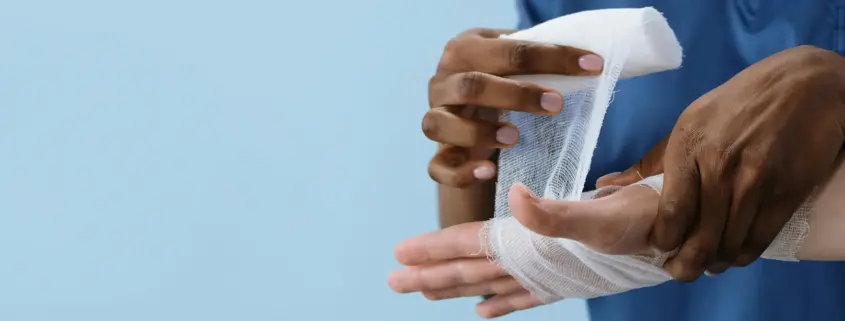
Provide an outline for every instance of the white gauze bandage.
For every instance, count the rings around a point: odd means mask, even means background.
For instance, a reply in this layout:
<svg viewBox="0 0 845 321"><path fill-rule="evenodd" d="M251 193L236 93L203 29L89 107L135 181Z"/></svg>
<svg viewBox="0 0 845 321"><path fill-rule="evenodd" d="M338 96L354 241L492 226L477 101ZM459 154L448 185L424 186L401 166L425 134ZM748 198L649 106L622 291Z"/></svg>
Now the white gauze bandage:
<svg viewBox="0 0 845 321"><path fill-rule="evenodd" d="M567 298L592 298L625 292L631 290L657 285L671 280L671 276L663 270L662 266L673 253L666 253L653 256L631 255L612 255L595 252L577 241L541 236L528 230L512 217L498 219L488 226L488 245L495 249L506 249L497 253L496 260L530 292L547 303ZM762 258L786 261L797 261L795 257L809 231L808 217L813 209L809 199L790 219L766 251L762 254ZM649 187L658 193L662 192L663 174L644 179L634 184ZM584 199L589 199L598 194L612 194L620 187L607 187L599 190L583 193Z"/></svg>
<svg viewBox="0 0 845 321"><path fill-rule="evenodd" d="M514 277L527 289L543 301L550 302L565 298L592 298L659 284L671 278L661 267L670 254L652 257L608 255L595 252L574 241L540 236L521 226L510 214L507 201L508 190L515 183L522 183L542 197L550 199L580 200L594 197L595 192L582 193L604 116L609 104L617 80L678 68L682 60L682 49L664 17L652 7L639 9L611 9L580 12L555 19L526 30L502 37L512 39L568 46L591 51L604 58L603 74L593 77L574 77L554 75L527 75L510 77L557 90L564 95L565 107L562 113L552 116L545 116L514 112L503 114L503 121L514 123L520 130L520 141L515 147L502 150L500 154L495 213L495 218L487 223L481 233L488 256ZM775 248L776 257L794 258L795 242L779 242L786 245ZM659 191L662 187L662 176L648 179L640 183Z"/></svg>

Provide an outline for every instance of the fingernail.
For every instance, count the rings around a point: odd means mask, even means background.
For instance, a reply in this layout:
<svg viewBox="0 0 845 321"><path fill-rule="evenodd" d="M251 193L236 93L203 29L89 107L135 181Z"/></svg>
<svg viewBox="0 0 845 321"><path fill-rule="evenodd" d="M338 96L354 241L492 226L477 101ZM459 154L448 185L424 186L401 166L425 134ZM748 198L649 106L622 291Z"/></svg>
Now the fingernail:
<svg viewBox="0 0 845 321"><path fill-rule="evenodd" d="M500 143L508 145L511 145L516 143L518 139L518 132L515 128L507 127L501 127L496 133L496 140Z"/></svg>
<svg viewBox="0 0 845 321"><path fill-rule="evenodd" d="M541 106L546 111L555 113L561 111L563 107L563 98L559 94L553 93L543 93L540 100Z"/></svg>
<svg viewBox="0 0 845 321"><path fill-rule="evenodd" d="M593 54L589 54L579 58L579 66L583 69L587 71L598 71L602 70L603 66L603 59L598 56Z"/></svg>
<svg viewBox="0 0 845 321"><path fill-rule="evenodd" d="M713 273L709 271L706 271L703 273L709 277L713 277L714 278L720 275L721 274L715 273Z"/></svg>
<svg viewBox="0 0 845 321"><path fill-rule="evenodd" d="M475 169L474 169L473 173L476 178L480 180L488 180L492 178L495 174L495 170L492 168L488 166L482 166Z"/></svg>

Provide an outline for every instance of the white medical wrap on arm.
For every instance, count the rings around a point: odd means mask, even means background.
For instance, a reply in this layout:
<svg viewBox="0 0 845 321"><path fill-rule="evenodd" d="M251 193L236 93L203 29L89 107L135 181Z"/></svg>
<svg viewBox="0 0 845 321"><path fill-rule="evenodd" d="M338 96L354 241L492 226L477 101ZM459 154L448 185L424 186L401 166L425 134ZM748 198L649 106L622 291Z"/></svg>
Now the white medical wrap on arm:
<svg viewBox="0 0 845 321"><path fill-rule="evenodd" d="M661 267L672 253L653 256L608 255L592 251L576 241L541 236L528 230L512 217L508 205L508 192L513 183L522 183L543 198L561 200L580 200L594 197L597 191L582 193L604 116L609 104L617 80L678 68L682 60L682 50L673 32L662 15L652 7L638 9L610 9L581 12L561 17L504 37L514 39L569 46L594 52L604 58L604 71L600 76L578 77L551 75L529 75L509 77L554 89L564 94L565 108L559 115L549 116L512 112L503 114L503 121L512 123L520 129L520 141L515 147L501 150L496 197L495 218L488 222L482 232L486 251L490 257L537 297L546 302L567 298L592 298L660 284L672 279ZM766 254L770 258L792 260L807 230L806 215L796 214ZM637 184L649 186L659 192L662 188L662 175L648 178Z"/></svg>
<svg viewBox="0 0 845 321"><path fill-rule="evenodd" d="M513 216L491 220L486 224L483 236L488 255L533 294L547 303L567 298L579 298L586 299L620 293L635 289L657 285L671 280L670 275L661 267L674 252L651 256L641 255L613 255L596 252L576 241L539 235L522 226ZM809 200L794 214L761 257L765 259L796 261L796 254L809 231L808 217L812 210ZM644 179L636 184L649 187L659 194L662 190L663 174ZM612 193L620 187L608 187L600 190L583 193L583 200L591 199L594 195Z"/></svg>

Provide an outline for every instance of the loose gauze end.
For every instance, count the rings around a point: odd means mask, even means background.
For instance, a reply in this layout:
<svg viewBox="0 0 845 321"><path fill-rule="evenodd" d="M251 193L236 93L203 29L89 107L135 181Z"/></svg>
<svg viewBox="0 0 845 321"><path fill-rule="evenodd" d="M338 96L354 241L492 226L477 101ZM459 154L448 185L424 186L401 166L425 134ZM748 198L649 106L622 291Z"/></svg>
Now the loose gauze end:
<svg viewBox="0 0 845 321"><path fill-rule="evenodd" d="M502 120L518 126L520 133L519 144L500 152L496 212L497 216L507 215L507 191L516 181L524 184L544 198L578 200L584 185L603 120L617 80L678 68L682 60L682 51L674 33L662 15L652 7L638 9L610 9L580 12L548 21L535 27L508 35L504 38L573 47L593 52L604 58L604 70L600 76L584 77L553 75L531 75L513 76L512 79L534 83L564 93L565 106L562 113L554 116L547 116L516 112L505 113Z"/></svg>
<svg viewBox="0 0 845 321"><path fill-rule="evenodd" d="M659 284L671 278L661 267L669 253L654 257L607 255L595 252L574 241L540 236L524 228L511 216L507 202L509 189L515 183L522 183L543 198L553 199L578 200L591 197L596 193L582 193L603 120L617 80L678 68L682 60L682 50L672 30L662 15L652 7L637 9L612 9L580 12L555 19L532 28L509 35L504 38L568 46L595 52L604 59L604 70L599 77L571 77L555 75L527 75L510 77L517 80L535 83L561 92L566 98L563 112L553 117L514 112L503 114L503 121L514 123L520 129L520 141L515 147L502 150L499 159L499 169L494 219L487 223L481 233L488 256L497 263L534 295L546 302L567 298L591 298ZM794 237L780 243L787 244L776 251L786 259L794 256ZM659 191L662 187L662 176L640 182ZM792 236L801 236L800 229L796 228Z"/></svg>

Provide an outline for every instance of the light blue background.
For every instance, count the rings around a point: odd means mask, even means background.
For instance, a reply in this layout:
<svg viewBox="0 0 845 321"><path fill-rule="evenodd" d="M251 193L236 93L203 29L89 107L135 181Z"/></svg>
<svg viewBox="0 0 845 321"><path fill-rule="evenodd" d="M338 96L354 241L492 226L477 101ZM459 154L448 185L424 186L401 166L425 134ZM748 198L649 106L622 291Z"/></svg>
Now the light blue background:
<svg viewBox="0 0 845 321"><path fill-rule="evenodd" d="M418 295L396 295L387 288L386 275L397 267L391 249L400 240L436 228L434 190L424 168L435 147L421 135L418 124L426 108L426 85L446 40L459 31L473 26L508 27L516 24L512 1L467 0L251 1L67 1L0 1L0 320L122 321L127 320L320 320L408 321L475 320L473 300L430 302ZM586 320L586 313L580 300L513 315L504 320Z"/></svg>

